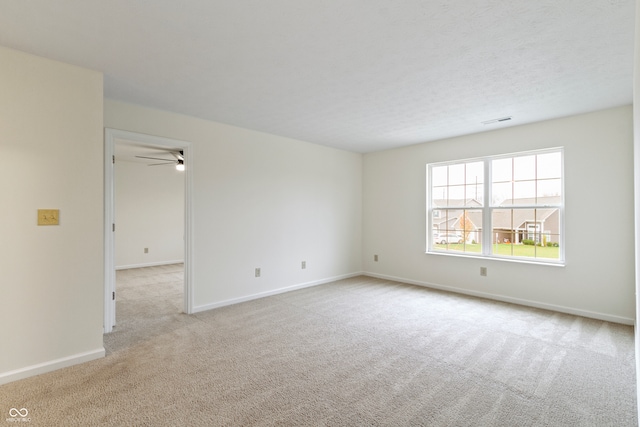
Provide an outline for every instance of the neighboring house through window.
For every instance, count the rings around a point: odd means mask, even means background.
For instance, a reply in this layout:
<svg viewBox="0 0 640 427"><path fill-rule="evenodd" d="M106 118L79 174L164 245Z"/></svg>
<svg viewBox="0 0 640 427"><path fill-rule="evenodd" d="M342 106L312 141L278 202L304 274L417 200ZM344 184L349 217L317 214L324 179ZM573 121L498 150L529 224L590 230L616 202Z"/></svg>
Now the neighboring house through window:
<svg viewBox="0 0 640 427"><path fill-rule="evenodd" d="M563 190L563 149L552 149L459 161L428 164L427 169L427 227L432 232L427 235L427 252L432 253L441 253L515 259L543 262L564 263L563 224L564 199Z"/></svg>

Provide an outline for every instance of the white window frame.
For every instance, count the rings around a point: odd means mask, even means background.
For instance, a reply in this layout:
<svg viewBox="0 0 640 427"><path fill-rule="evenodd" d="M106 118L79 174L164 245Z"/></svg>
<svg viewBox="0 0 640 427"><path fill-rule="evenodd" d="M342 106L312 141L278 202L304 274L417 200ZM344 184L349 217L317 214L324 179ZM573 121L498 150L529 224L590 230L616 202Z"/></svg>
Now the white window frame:
<svg viewBox="0 0 640 427"><path fill-rule="evenodd" d="M564 147L559 147L552 148L465 159L432 163L427 164L426 177L426 193L427 207L426 211L427 233L426 238L427 254L431 254L475 258L487 258L537 264L565 265L565 245L564 212L565 208L564 169ZM561 156L561 194L559 204L536 204L532 205L492 206L492 176L491 165L494 160L532 155L538 155L559 152ZM557 259L532 257L507 256L492 253L493 228L492 219L494 210L509 209L551 209L558 209L559 254ZM448 166L473 162L484 162L483 207L467 207L463 206L447 207L434 207L432 197L432 167ZM482 219L482 252L443 251L434 249L433 232L433 209L442 210L479 210L483 212ZM527 229L524 234L529 234Z"/></svg>

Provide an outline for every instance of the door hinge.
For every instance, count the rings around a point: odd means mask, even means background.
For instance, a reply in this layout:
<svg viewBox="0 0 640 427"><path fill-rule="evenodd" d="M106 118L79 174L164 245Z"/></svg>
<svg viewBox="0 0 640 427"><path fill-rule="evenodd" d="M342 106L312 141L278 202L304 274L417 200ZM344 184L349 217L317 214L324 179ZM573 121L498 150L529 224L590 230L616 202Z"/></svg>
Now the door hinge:
<svg viewBox="0 0 640 427"><path fill-rule="evenodd" d="M112 158L112 164L115 164L115 155L113 155Z"/></svg>
<svg viewBox="0 0 640 427"><path fill-rule="evenodd" d="M112 226L112 231L115 232L115 223L113 223Z"/></svg>
<svg viewBox="0 0 640 427"><path fill-rule="evenodd" d="M112 300L115 300L115 291L113 291L112 294Z"/></svg>

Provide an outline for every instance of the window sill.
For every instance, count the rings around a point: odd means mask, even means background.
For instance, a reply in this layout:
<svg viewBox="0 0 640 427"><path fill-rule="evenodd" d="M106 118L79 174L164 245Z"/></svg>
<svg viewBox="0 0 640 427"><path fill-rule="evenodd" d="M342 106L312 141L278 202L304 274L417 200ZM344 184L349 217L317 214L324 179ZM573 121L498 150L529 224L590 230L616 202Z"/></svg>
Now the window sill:
<svg viewBox="0 0 640 427"><path fill-rule="evenodd" d="M441 251L428 251L424 254L429 255L444 256L448 257L467 258L494 261L499 261L513 263L547 266L556 267L566 267L566 261L546 261L539 259L532 260L524 258L488 256L477 255L468 253L453 253Z"/></svg>

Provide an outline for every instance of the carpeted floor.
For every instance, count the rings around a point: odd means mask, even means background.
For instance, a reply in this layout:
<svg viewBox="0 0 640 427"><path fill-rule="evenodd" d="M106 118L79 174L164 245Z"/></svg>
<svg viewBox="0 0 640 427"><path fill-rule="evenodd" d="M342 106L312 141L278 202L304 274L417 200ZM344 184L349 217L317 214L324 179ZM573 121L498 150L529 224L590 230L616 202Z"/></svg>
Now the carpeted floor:
<svg viewBox="0 0 640 427"><path fill-rule="evenodd" d="M5 415L10 407L28 408L31 425L128 425L271 426L276 425L351 426L637 426L635 391L633 327L457 295L366 277L358 277L187 316L181 313L181 265L118 272L118 325L115 332L104 337L108 357L0 387L0 409Z"/></svg>

